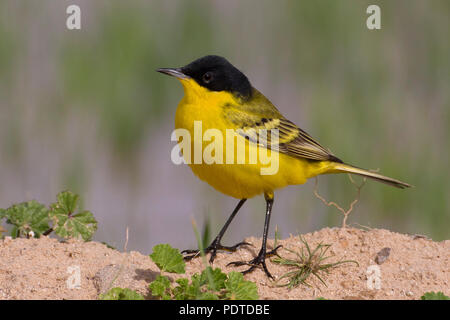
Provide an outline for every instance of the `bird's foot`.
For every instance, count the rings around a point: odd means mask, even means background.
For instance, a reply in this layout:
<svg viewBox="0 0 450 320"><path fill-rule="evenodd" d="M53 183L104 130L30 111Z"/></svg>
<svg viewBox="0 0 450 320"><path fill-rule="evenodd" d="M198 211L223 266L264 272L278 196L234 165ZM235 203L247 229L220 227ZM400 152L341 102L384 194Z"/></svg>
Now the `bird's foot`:
<svg viewBox="0 0 450 320"><path fill-rule="evenodd" d="M233 265L234 266L239 266L246 265L251 267L241 273L245 274L252 272L255 268L262 266L263 269L265 273L269 278L274 279L270 272L268 270L265 260L268 257L275 255L277 255L277 250L283 246L279 245L277 247L270 251L266 251L262 248L259 253L255 258L250 261L246 262L247 261L237 261L229 263L227 266Z"/></svg>
<svg viewBox="0 0 450 320"><path fill-rule="evenodd" d="M251 246L251 244L246 242L240 242L236 244L233 246L223 246L220 242L219 240L214 240L204 251L205 254L210 253L210 257L209 262L212 264L214 261L218 250L226 251L230 252L234 252L242 246ZM185 261L189 261L196 257L200 255L200 250L191 250L187 249L189 250L184 250L180 253L185 254L184 259Z"/></svg>

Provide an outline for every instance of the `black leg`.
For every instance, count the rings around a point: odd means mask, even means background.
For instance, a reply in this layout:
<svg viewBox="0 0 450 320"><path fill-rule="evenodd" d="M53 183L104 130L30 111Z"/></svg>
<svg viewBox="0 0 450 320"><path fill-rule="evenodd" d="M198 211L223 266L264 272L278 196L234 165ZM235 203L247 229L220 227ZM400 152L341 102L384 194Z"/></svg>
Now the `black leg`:
<svg viewBox="0 0 450 320"><path fill-rule="evenodd" d="M260 265L264 268L263 269L268 277L273 279L273 277L268 270L265 262L266 256L276 254L276 250L282 246L278 246L269 252L266 252L267 240L269 227L272 208L274 200L274 196L272 192L268 194L265 194L266 204L266 212L262 243L262 245L257 257L250 261L249 262L239 261L229 263L228 265L236 265L234 266L248 265L251 267L242 273L245 274L250 272Z"/></svg>
<svg viewBox="0 0 450 320"><path fill-rule="evenodd" d="M221 244L221 240L231 222L240 209L247 199L241 199L238 204L222 228L219 233L209 246L205 249L205 253L211 253L210 259L210 263L214 263L213 262L216 256L217 250L224 250L232 252L236 251L240 246L245 245L251 245L245 242L241 242L235 245L230 247L224 246ZM181 252L188 255L183 258L186 260L190 260L198 256L200 252L199 250L185 250Z"/></svg>

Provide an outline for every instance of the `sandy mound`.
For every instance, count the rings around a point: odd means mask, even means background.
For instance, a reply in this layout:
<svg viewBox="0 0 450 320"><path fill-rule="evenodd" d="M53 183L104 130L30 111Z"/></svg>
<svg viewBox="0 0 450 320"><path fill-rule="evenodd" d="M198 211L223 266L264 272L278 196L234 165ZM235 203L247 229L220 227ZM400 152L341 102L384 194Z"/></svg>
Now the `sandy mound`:
<svg viewBox="0 0 450 320"><path fill-rule="evenodd" d="M356 260L360 265L348 264L332 270L330 274L324 276L326 287L317 279L309 279L312 287L300 286L291 290L276 287L259 269L244 277L258 284L260 299L313 299L321 296L330 299L419 299L422 294L428 291L443 291L446 295L450 295L450 240L435 242L427 239L376 229L368 231L356 229L327 228L303 236L313 248L320 242L332 245L329 252L335 256L329 262L341 260ZM148 256L136 252L122 253L97 242L84 242L72 240L64 243L47 237L36 239L0 240L0 299L96 299L99 293L109 288L111 284L136 290L149 298L148 283L154 279L158 273L158 269ZM226 272L240 269L225 266L228 262L239 260L250 260L258 251L260 240L252 238L246 240L256 247L242 248L233 254L219 253L214 266L220 267ZM280 242L284 247L298 251L301 245L298 237L291 237ZM200 258L186 264L187 273L191 274L201 271L203 266ZM276 278L285 273L288 268L268 262L268 268ZM377 253L384 248L390 248L390 256L379 266L375 261ZM378 276L372 268L379 269L380 289L369 289L367 279ZM289 256L285 250L279 250L280 255ZM80 282L76 281L78 272ZM376 286L376 280L371 282Z"/></svg>

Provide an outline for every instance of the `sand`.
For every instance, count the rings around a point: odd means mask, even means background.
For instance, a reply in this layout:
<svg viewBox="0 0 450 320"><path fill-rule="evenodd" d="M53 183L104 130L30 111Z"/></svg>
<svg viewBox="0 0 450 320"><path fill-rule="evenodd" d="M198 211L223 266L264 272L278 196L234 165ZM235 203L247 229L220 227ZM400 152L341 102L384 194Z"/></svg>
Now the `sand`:
<svg viewBox="0 0 450 320"><path fill-rule="evenodd" d="M314 277L309 280L311 287L303 285L289 290L284 287L278 287L259 269L244 277L255 282L261 299L313 299L320 297L331 299L419 299L427 291L441 291L450 296L450 240L435 242L427 238L402 234L380 229L364 230L352 228L325 228L319 231L303 235L312 248L320 242L332 245L328 252L334 256L328 261L355 260L360 265L346 264L336 268L323 276L326 286ZM46 236L39 239L10 239L0 240L0 299L97 299L98 295L112 286L126 287L138 291L148 299L152 298L147 286L159 273L158 269L148 256L135 252L120 252L97 242L85 242L74 240L63 242ZM246 268L226 267L227 263L238 260L250 260L258 251L261 239L247 238L255 247L243 248L234 253L219 253L213 267L220 267L226 272ZM299 251L302 245L297 236L292 236L287 239L278 241L286 248ZM195 259L185 265L188 275L201 271L204 267L201 259ZM281 266L268 261L267 266L276 279L289 270L286 266ZM283 256L291 255L282 249L278 252ZM269 240L269 245L273 244L273 240Z"/></svg>

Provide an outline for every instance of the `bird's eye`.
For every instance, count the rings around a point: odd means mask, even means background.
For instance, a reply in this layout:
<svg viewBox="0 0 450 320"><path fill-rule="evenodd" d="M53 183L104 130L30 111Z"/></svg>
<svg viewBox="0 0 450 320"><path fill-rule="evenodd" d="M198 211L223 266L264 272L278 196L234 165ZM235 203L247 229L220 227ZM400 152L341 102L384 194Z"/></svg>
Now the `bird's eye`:
<svg viewBox="0 0 450 320"><path fill-rule="evenodd" d="M211 72L207 72L203 75L202 79L204 83L208 83L212 81L211 80L213 79L213 76Z"/></svg>

